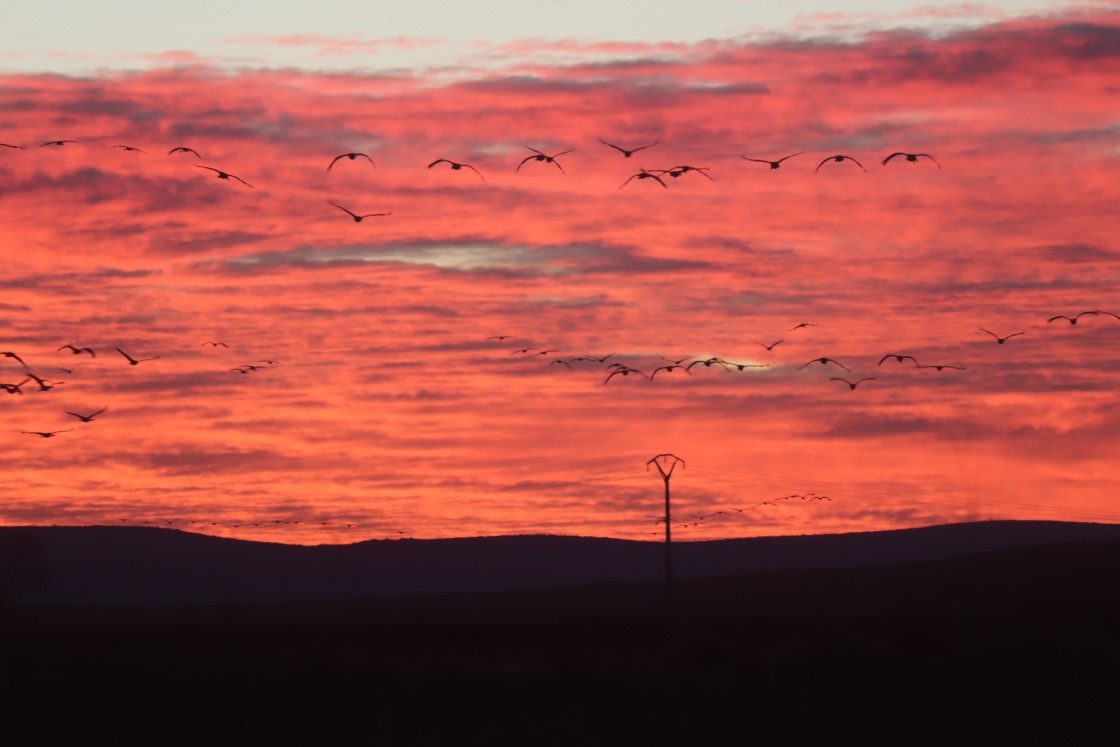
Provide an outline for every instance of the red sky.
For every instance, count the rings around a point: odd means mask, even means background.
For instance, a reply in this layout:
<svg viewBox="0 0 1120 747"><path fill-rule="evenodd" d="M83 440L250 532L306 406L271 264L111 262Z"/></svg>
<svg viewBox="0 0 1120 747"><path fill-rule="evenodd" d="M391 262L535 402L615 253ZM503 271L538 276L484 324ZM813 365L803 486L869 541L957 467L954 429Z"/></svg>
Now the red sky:
<svg viewBox="0 0 1120 747"><path fill-rule="evenodd" d="M1104 314L1047 322L1086 310L1120 311L1116 173L1120 164L1120 13L1066 13L934 36L897 30L843 43L818 39L570 50L571 64L430 77L406 70L395 76L188 66L87 78L40 75L0 76L0 141L25 149L0 148L0 351L15 352L37 376L65 384L0 396L1 524L161 522L226 536L302 543L542 532L650 539L662 510L662 480L644 464L665 451L687 460L673 476L674 513L680 539L884 529L980 518L1118 521L1120 319ZM606 379L605 363L551 361L603 355L646 373L684 356L766 367L728 370L720 365ZM626 183L635 172L683 165L706 170ZM26 369L0 356L0 383L19 383ZM527 146L555 154L563 169L529 160ZM880 162L894 151L932 154L933 160ZM475 172L426 165L438 157L473 164ZM329 201L361 213L391 212L357 224ZM632 148L658 142L626 159L599 139ZM919 369L887 353L960 369ZM813 493L830 501L790 500L749 508L788 495ZM218 179L198 164L230 172L253 186ZM741 157L773 159L796 153L777 170ZM229 369L267 359L280 363L242 374ZM155 359L131 367L113 348ZM95 349L97 358L57 350L66 344ZM854 390L830 377L873 378ZM1019 335L1001 345L979 328ZM109 408L89 424L68 416ZM50 440L21 432L66 430ZM332 158L358 150L366 161Z"/></svg>

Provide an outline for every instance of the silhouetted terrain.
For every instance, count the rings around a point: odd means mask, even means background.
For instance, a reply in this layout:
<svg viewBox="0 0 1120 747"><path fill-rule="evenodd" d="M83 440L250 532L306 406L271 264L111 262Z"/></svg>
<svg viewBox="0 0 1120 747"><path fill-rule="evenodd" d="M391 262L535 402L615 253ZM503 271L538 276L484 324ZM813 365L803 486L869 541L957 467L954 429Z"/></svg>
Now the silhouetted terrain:
<svg viewBox="0 0 1120 747"><path fill-rule="evenodd" d="M0 737L9 745L111 740L153 743L340 743L348 730L360 729L362 744L699 744L712 741L821 744L843 738L897 743L1060 740L1063 744L1110 744L1120 658L1120 539L1105 537L1117 527L1000 523L899 532L762 541L768 552L789 542L815 551L806 568L759 550L752 563L783 561L787 567L683 579L675 587L675 620L665 621L663 585L655 581L604 581L571 587L272 604L196 606L17 605L6 610L0 654ZM581 538L494 538L480 541L485 547L549 547L551 541L585 543ZM730 562L732 543L704 543L690 563ZM968 554L964 537L983 546L989 528L1006 544L1014 534L1019 546ZM898 553L939 553L951 556L925 561L897 560ZM1084 531L1090 534L1072 541L1047 542L1044 536ZM946 536L962 543L956 552L935 549ZM184 537L167 531L139 533L177 539ZM512 557L503 549L486 562ZM393 548L425 545L401 540ZM656 577L661 555L651 555Z"/></svg>
<svg viewBox="0 0 1120 747"><path fill-rule="evenodd" d="M376 540L347 545L301 546L225 539L175 530L140 527L43 527L39 528L0 528L0 545L14 532L34 533L36 582L19 592L18 600L31 603L121 605L197 605L318 601L393 596L430 595L532 589L553 589L595 583L657 581L664 577L664 543L585 537L534 535L431 540ZM854 567L952 558L987 551L1051 543L1120 538L1120 525L1013 521L996 521L891 531L674 543L674 565L677 578L701 578L768 570Z"/></svg>

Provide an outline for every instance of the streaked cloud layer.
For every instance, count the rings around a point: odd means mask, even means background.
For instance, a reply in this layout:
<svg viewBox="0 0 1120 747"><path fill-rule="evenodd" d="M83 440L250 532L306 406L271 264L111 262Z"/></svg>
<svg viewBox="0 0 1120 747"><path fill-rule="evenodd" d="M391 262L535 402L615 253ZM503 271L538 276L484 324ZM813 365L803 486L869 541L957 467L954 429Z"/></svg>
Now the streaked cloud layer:
<svg viewBox="0 0 1120 747"><path fill-rule="evenodd" d="M644 462L665 451L688 460L673 482L681 516L711 516L680 538L887 528L987 516L1115 521L1120 320L1104 313L1048 323L1050 317L1098 309L1120 314L1115 187L1120 26L1116 12L1071 12L934 35L899 29L848 41L820 38L553 47L558 62L428 74L417 70L372 74L187 64L89 77L6 75L0 83L0 143L0 185L3 259L1 351L16 352L39 377L65 384L0 395L5 434L2 522L70 523L174 520L233 536L303 542L545 531L644 538L656 531L661 483ZM605 380L612 361L649 372L683 357L734 362ZM810 491L832 501L790 500L740 513L712 514ZM0 382L16 384L27 375L16 360L0 357ZM628 181L641 168L704 170ZM474 165L477 173L428 164L439 157ZM880 161L896 151L933 154L931 159ZM357 223L330 202L360 213L391 213ZM627 158L599 140L629 148L658 143ZM777 170L745 158L775 159L796 153ZM131 367L114 348L154 360ZM89 424L67 414L109 408ZM57 349L66 344L96 349L97 358ZM936 370L882 357L909 354ZM853 389L831 377L875 378ZM1019 335L1001 345L981 329ZM558 158L538 163L526 145ZM20 432L68 430L48 439ZM198 166L237 175L251 188Z"/></svg>

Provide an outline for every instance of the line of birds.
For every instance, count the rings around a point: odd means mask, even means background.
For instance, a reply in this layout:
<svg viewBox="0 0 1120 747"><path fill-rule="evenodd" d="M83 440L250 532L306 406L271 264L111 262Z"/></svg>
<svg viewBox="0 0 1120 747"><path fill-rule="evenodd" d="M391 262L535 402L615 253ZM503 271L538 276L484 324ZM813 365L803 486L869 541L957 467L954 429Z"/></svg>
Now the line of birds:
<svg viewBox="0 0 1120 747"><path fill-rule="evenodd" d="M710 168L684 164L666 168L642 168L627 178L617 189L621 189L634 181L650 180L667 189L665 177L675 179L693 171L711 180ZM573 153L575 148L550 153L525 145L531 153L520 160L514 169L516 174L529 162L555 166L563 175L567 173L557 158ZM445 163L451 171L471 170L484 182L485 178L480 170L471 164L440 157L427 164L428 170ZM892 152L881 160L883 167L897 157L915 164L922 158L930 160L940 169L941 165L932 155L925 153ZM619 152L628 159L640 152L660 144L660 140L636 147L624 147L600 138L600 143ZM217 179L238 182L249 188L254 186L233 172L202 164L194 164L198 168L214 172ZM334 201L328 201L330 205L346 213L354 222L359 223L368 218L390 216L391 212L358 213ZM372 166L377 166L367 153L354 151L337 155L327 164L326 171L330 172L340 160L355 161L363 158ZM817 164L815 174L827 163L850 161L867 173L866 167L855 157L845 154L834 154L826 157ZM768 164L771 171L779 169L784 162L804 153L799 152L774 160L741 156L746 161ZM197 149L187 146L176 146L167 151L167 155L188 154L204 160ZM145 150L131 145L117 144L109 147L129 153L147 154ZM61 139L43 142L40 147L60 147L81 141ZM0 142L0 147L24 150L23 146Z"/></svg>
<svg viewBox="0 0 1120 747"><path fill-rule="evenodd" d="M602 356L585 355L568 358L553 358L547 365L562 365L570 369L579 362L603 364L608 372L602 383L607 384L617 377L637 376L652 383L660 372L667 374L680 369L690 376L694 367L717 368L727 372L772 367L763 363L736 363L717 356L693 359L692 355L674 359L661 357L665 364L654 368L648 375L640 369L623 362L605 363L616 354L612 353ZM13 359L23 367L24 378L16 383L0 382L0 390L8 394L24 395L23 387L34 381L40 392L45 392L65 383L41 377L31 370L21 356L12 351L0 351L0 358ZM890 360L900 363L911 361L915 369L932 369L938 372L947 370L962 371L967 367L957 364L923 364L912 354L889 353L879 358L878 367ZM1062 319L1072 326L1084 317L1108 316L1120 321L1120 315L1100 309L1091 309L1071 315L1060 314L1047 318L1048 324ZM281 364L271 358L227 369L243 375ZM851 374L851 369L835 358L821 356L800 364L799 371L814 365L838 367ZM533 358L551 355L559 350L546 348L524 347L513 350L510 354ZM876 375L853 378L833 376L828 379L843 384L853 392L863 383L876 380ZM68 351L73 355L86 355L96 359L96 351L89 347L68 343L59 347L56 352ZM116 350L131 367L158 359L159 355L137 358L117 346ZM48 439L74 429L24 430L22 434ZM90 423L109 408L103 407L90 413L63 411L84 423ZM1022 331L1001 335L982 327L977 329L989 335L1000 345L1026 333ZM753 342L770 353L786 341L782 338L771 343ZM228 343L208 339L200 345L212 348L229 348ZM818 326L814 323L804 322L791 327L787 332ZM498 342L509 339L510 335L494 335L485 339ZM76 369L58 368L69 375Z"/></svg>
<svg viewBox="0 0 1120 747"><path fill-rule="evenodd" d="M605 364L605 370L610 371L602 381L605 385L617 376L626 377L634 375L652 383L659 372L670 373L680 369L690 376L694 367L710 368L715 367L727 372L736 371L742 372L754 368L770 368L771 364L757 363L736 363L716 356L704 358L689 356L675 359L659 356L667 365L657 366L648 374L632 365L616 361L606 364L615 354L611 353L604 356L584 355L567 358L552 358L546 366L562 365L571 370L576 363ZM940 363L934 364L923 364L913 354L889 353L879 359L877 367L891 360L900 363L910 361L915 369L931 369L939 373L947 370L962 371L967 370L964 365ZM1048 324L1063 319L1071 325L1076 325L1078 320L1086 316L1110 316L1120 321L1120 315L1099 309L1080 312L1072 316L1056 315L1048 318ZM851 374L850 368L834 358L822 356L810 360L800 365L797 370L802 370L814 365L838 367ZM530 347L513 349L510 355L531 358L550 355L559 351L555 349ZM856 379L833 375L829 380L845 384L852 392L864 382L877 380L875 376L867 376ZM1025 334L1021 331L1001 336L984 328L977 328L992 337L1000 346L1015 337ZM787 341L783 338L771 343L752 342L769 352ZM787 332L818 326L814 323L802 322L791 328ZM499 342L510 339L512 335L493 335L484 339Z"/></svg>
<svg viewBox="0 0 1120 747"><path fill-rule="evenodd" d="M765 506L777 507L782 502L798 500L806 503L832 501L828 495L819 495L814 492L807 493L795 493L776 498L765 500L755 504L743 507L728 506L727 509L721 509L708 514L687 514L693 521L671 524L676 528L690 528L703 525L706 521L720 517L732 517L757 510ZM653 522L655 526L662 524L667 524L672 520L662 517ZM650 535L659 535L661 532L651 532Z"/></svg>

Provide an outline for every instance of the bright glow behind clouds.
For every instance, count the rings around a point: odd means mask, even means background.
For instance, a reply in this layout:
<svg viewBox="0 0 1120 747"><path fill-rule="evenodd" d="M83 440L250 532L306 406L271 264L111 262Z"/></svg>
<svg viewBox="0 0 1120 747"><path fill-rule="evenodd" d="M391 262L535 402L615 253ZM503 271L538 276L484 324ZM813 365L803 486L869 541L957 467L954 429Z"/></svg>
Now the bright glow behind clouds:
<svg viewBox="0 0 1120 747"><path fill-rule="evenodd" d="M457 3L444 0L419 0L409 3L365 3L342 0L273 3L200 1L153 4L129 0L112 0L86 5L51 0L23 6L16 14L7 14L0 37L0 70L84 74L103 68L143 68L176 60L176 54L197 55L233 66L293 67L319 69L384 69L486 63L488 46L523 39L588 42L692 42L776 33L848 33L872 28L974 25L1013 15L1061 6L1045 0L1014 0L946 5L869 0L807 0L781 3L749 0L653 0L643 3L597 0L538 1L494 0L483 3ZM358 42L345 49L306 43L315 36ZM303 43L279 42L298 33ZM529 47L521 52L526 58L540 52ZM504 50L502 62L510 63L509 50Z"/></svg>

